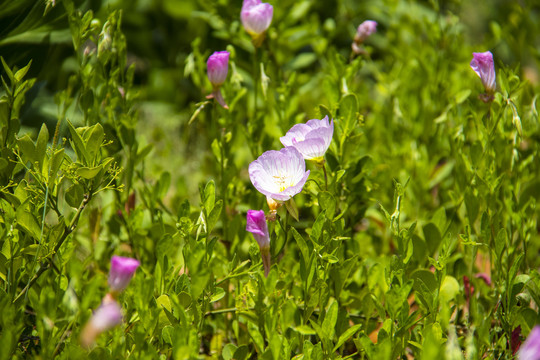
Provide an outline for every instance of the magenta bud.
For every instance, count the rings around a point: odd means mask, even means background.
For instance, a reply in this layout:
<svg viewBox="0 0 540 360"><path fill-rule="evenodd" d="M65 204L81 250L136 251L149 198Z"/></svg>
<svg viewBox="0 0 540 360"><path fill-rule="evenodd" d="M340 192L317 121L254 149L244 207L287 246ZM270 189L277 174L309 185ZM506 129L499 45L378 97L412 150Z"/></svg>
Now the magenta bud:
<svg viewBox="0 0 540 360"><path fill-rule="evenodd" d="M260 248L264 268L265 276L268 276L271 264L270 255L270 238L267 224L265 214L263 210L248 210L247 215L247 220L246 231L250 232L252 233Z"/></svg>
<svg viewBox="0 0 540 360"><path fill-rule="evenodd" d="M137 268L139 267L140 263L138 260L131 258L116 256L111 257L111 264L108 281L110 288L112 292L118 293L122 291L127 287Z"/></svg>
<svg viewBox="0 0 540 360"><path fill-rule="evenodd" d="M221 86L225 82L228 73L229 51L221 51L219 52L215 52L208 58L207 63L207 72L208 78L212 84L215 89Z"/></svg>

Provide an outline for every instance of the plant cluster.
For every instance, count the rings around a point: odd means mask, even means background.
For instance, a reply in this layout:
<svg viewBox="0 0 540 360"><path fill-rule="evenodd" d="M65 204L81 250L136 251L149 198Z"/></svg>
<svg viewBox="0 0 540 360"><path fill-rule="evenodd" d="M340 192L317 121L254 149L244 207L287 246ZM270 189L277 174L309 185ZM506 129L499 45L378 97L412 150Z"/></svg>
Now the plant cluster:
<svg viewBox="0 0 540 360"><path fill-rule="evenodd" d="M0 4L0 54L2 59L0 109L0 359L48 358L235 359L536 359L540 351L540 228L538 224L540 192L540 128L537 100L540 85L537 54L538 8L534 3L489 1L492 11L472 1L303 1L219 0L203 2L192 0L134 1L24 0Z"/></svg>

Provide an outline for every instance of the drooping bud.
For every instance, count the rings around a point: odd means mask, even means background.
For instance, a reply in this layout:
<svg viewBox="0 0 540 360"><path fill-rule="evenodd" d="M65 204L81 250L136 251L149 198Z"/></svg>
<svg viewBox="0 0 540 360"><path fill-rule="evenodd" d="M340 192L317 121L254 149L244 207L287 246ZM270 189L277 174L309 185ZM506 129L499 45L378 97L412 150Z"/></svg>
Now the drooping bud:
<svg viewBox="0 0 540 360"><path fill-rule="evenodd" d="M265 214L263 210L248 210L247 215L247 220L246 231L250 232L252 233L260 248L264 269L265 275L267 277L270 270L271 263L270 252L270 238L267 224Z"/></svg>

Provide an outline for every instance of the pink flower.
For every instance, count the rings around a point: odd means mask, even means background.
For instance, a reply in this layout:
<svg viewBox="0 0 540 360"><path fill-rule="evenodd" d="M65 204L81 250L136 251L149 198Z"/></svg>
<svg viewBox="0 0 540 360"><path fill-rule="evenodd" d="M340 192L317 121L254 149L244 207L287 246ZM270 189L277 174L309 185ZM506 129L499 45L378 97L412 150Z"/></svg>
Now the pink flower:
<svg viewBox="0 0 540 360"><path fill-rule="evenodd" d="M296 124L288 131L286 135L280 138L281 143L285 146L292 146L298 150L306 160L311 160L319 163L324 161L323 157L331 142L334 128L333 125L333 119L329 124L328 116L320 120L316 119L309 120L304 124Z"/></svg>
<svg viewBox="0 0 540 360"><path fill-rule="evenodd" d="M470 63L471 68L474 70L481 79L483 85L488 95L493 95L496 90L496 76L494 67L493 54L489 51L482 53L473 53L473 58Z"/></svg>
<svg viewBox="0 0 540 360"><path fill-rule="evenodd" d="M517 360L540 360L540 326L535 326L530 333L526 340L520 348L517 355Z"/></svg>
<svg viewBox="0 0 540 360"><path fill-rule="evenodd" d="M277 201L286 201L290 199L295 195L301 192L304 185L309 175L310 171L305 171L305 162L301 153L293 147L286 147L278 151L271 150L264 153L256 160L249 165L249 173L251 181L256 189L263 194Z"/></svg>
<svg viewBox="0 0 540 360"><path fill-rule="evenodd" d="M81 334L81 342L83 346L90 347L96 340L100 334L122 323L122 313L120 305L113 299L106 296L99 308L95 310L89 321L85 326Z"/></svg>
<svg viewBox="0 0 540 360"><path fill-rule="evenodd" d="M207 63L207 72L208 78L214 87L217 88L221 86L225 81L227 77L228 71L228 64L230 55L228 51L221 51L219 52L215 52L208 58Z"/></svg>
<svg viewBox="0 0 540 360"><path fill-rule="evenodd" d="M138 260L130 258L117 256L113 256L111 259L111 264L108 281L111 291L115 293L118 293L122 291L127 287L137 268L139 267L140 263Z"/></svg>
<svg viewBox="0 0 540 360"><path fill-rule="evenodd" d="M252 233L260 248L264 269L265 275L267 277L270 270L271 263L270 252L270 238L267 224L264 211L262 210L248 210L247 215L247 220L246 231L250 232Z"/></svg>
<svg viewBox="0 0 540 360"><path fill-rule="evenodd" d="M260 46L264 38L264 34L270 25L273 15L273 6L267 3L264 3L260 0L244 0L241 12L241 21L246 31L252 36L255 46Z"/></svg>
<svg viewBox="0 0 540 360"><path fill-rule="evenodd" d="M376 32L377 25L377 21L367 20L358 26L356 36L355 34L354 42L358 45L359 45L365 41L369 36Z"/></svg>

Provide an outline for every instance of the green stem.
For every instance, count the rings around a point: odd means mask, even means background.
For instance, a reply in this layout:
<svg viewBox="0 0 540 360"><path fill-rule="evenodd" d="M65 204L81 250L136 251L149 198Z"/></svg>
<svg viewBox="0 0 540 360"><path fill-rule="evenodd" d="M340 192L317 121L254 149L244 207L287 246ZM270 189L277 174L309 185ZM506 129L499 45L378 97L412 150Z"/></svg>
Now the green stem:
<svg viewBox="0 0 540 360"><path fill-rule="evenodd" d="M32 286L38 279L47 269L51 268L51 264L48 260L58 252L63 243L67 238L75 229L78 223L81 214L84 209L90 200L92 196L92 191L85 195L75 215L69 225L65 227L62 236L57 243L54 248L52 252L47 259L47 263L42 263L35 275L34 275L23 289L11 303L16 303L23 296L25 296L25 301L27 301L28 291Z"/></svg>
<svg viewBox="0 0 540 360"><path fill-rule="evenodd" d="M323 162L323 166L322 166L324 174L325 184L325 189L327 192L328 188L328 184L327 171L324 163Z"/></svg>

